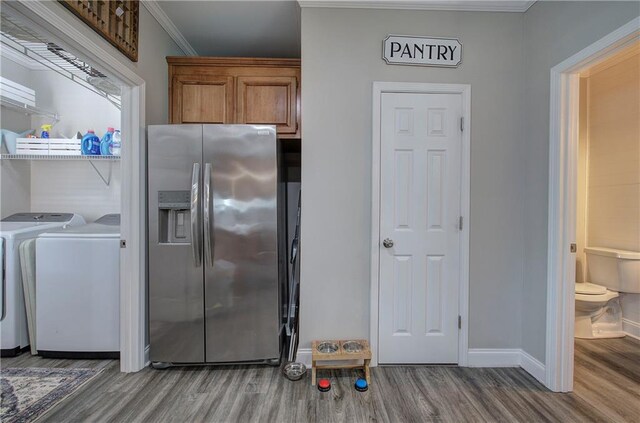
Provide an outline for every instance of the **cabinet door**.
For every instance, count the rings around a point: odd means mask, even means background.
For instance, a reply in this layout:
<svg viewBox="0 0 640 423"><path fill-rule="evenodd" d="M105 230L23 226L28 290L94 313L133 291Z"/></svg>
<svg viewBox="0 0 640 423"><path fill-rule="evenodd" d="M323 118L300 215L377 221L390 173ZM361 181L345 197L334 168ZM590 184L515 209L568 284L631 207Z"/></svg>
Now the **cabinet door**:
<svg viewBox="0 0 640 423"><path fill-rule="evenodd" d="M188 76L180 75L174 77L171 91L172 99L172 108L171 123L217 123L224 124L233 123L233 76Z"/></svg>
<svg viewBox="0 0 640 423"><path fill-rule="evenodd" d="M297 80L295 76L239 76L237 81L236 116L237 123L250 124L269 124L276 125L278 134L295 134L297 130Z"/></svg>

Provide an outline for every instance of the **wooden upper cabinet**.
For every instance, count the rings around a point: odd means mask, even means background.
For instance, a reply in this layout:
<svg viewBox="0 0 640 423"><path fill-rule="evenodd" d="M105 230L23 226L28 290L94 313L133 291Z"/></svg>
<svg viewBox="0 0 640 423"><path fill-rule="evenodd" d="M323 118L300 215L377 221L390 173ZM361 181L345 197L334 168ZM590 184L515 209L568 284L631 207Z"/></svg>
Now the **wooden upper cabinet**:
<svg viewBox="0 0 640 423"><path fill-rule="evenodd" d="M233 83L233 77L199 77L178 75L173 78L173 96L171 119L171 123L219 123L224 124L234 122Z"/></svg>
<svg viewBox="0 0 640 423"><path fill-rule="evenodd" d="M236 118L236 123L257 124L276 124L278 134L295 134L297 130L297 118L296 103L297 85L295 77L260 76L262 77L237 77Z"/></svg>
<svg viewBox="0 0 640 423"><path fill-rule="evenodd" d="M169 110L171 123L227 123L276 125L279 138L300 138L300 59L226 58L194 57L168 57L170 84L170 101Z"/></svg>

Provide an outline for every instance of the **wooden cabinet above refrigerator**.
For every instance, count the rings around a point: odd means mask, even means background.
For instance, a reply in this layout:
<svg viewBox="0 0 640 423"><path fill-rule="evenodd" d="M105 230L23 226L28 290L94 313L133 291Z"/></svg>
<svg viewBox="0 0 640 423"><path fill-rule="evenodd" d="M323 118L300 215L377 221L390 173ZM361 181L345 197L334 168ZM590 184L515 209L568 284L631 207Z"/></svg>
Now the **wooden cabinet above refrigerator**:
<svg viewBox="0 0 640 423"><path fill-rule="evenodd" d="M196 57L168 57L169 73L169 119L171 123L218 123L267 124L276 125L278 136L282 138L300 138L300 59L238 58Z"/></svg>

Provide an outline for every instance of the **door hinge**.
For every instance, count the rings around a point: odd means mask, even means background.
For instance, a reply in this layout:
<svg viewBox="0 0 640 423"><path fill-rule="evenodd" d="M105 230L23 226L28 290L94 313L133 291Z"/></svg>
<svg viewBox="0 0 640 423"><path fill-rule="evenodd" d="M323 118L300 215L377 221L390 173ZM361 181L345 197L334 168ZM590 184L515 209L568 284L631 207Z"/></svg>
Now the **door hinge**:
<svg viewBox="0 0 640 423"><path fill-rule="evenodd" d="M577 251L577 245L575 243L571 243L570 246L570 252L572 253L576 253Z"/></svg>
<svg viewBox="0 0 640 423"><path fill-rule="evenodd" d="M462 327L462 319L460 315L458 317L458 328L461 329Z"/></svg>
<svg viewBox="0 0 640 423"><path fill-rule="evenodd" d="M458 228L461 232L463 229L463 217L461 216L459 216L458 227Z"/></svg>
<svg viewBox="0 0 640 423"><path fill-rule="evenodd" d="M461 117L460 120L460 129L463 133L464 129L464 117Z"/></svg>
<svg viewBox="0 0 640 423"><path fill-rule="evenodd" d="M120 248L126 248L126 240L120 240Z"/></svg>

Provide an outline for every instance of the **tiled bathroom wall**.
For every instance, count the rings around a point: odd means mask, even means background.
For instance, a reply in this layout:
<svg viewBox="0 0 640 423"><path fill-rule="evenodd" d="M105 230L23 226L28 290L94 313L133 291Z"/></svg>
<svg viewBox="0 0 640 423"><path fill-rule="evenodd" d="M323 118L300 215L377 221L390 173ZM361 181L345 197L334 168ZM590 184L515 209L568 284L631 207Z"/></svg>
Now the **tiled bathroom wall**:
<svg viewBox="0 0 640 423"><path fill-rule="evenodd" d="M588 245L640 251L640 57L637 53L588 77L588 130L589 136L588 173L587 240Z"/></svg>
<svg viewBox="0 0 640 423"><path fill-rule="evenodd" d="M587 102L586 107L587 123L579 129L586 129L588 141L586 157L579 156L586 164L586 211L585 215L586 245L613 248L640 252L640 49L635 48L616 58L612 62L595 68L586 79ZM640 337L640 294L623 294L621 299L626 331Z"/></svg>

